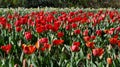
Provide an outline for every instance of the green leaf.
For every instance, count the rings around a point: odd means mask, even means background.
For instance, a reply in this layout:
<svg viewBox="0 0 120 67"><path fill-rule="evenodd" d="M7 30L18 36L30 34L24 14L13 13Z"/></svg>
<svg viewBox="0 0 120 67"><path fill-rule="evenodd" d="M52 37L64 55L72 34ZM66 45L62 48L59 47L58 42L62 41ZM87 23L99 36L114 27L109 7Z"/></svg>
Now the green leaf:
<svg viewBox="0 0 120 67"><path fill-rule="evenodd" d="M68 63L67 63L66 67L73 67L69 65L71 65L72 64Z"/></svg>
<svg viewBox="0 0 120 67"><path fill-rule="evenodd" d="M52 60L50 61L51 67L53 67L53 61Z"/></svg>
<svg viewBox="0 0 120 67"><path fill-rule="evenodd" d="M0 38L0 44L4 44L4 39L1 35Z"/></svg>
<svg viewBox="0 0 120 67"><path fill-rule="evenodd" d="M100 62L98 66L99 67L104 67L102 62Z"/></svg>
<svg viewBox="0 0 120 67"><path fill-rule="evenodd" d="M92 63L92 67L98 67L93 63Z"/></svg>
<svg viewBox="0 0 120 67"><path fill-rule="evenodd" d="M21 57L20 55L20 60L22 63L24 53L22 52Z"/></svg>
<svg viewBox="0 0 120 67"><path fill-rule="evenodd" d="M84 54L82 49L80 49L80 53L79 51L80 57L81 59L84 58Z"/></svg>

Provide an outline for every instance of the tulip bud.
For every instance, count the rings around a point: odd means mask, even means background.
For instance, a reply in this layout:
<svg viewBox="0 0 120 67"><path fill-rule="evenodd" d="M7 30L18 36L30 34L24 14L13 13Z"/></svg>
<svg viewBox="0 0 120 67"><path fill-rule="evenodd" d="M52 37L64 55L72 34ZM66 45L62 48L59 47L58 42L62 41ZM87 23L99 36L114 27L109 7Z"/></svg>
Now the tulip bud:
<svg viewBox="0 0 120 67"><path fill-rule="evenodd" d="M87 59L90 60L91 58L91 54L89 52L87 55Z"/></svg>
<svg viewBox="0 0 120 67"><path fill-rule="evenodd" d="M23 62L23 67L28 67L27 64L26 59L24 59Z"/></svg>
<svg viewBox="0 0 120 67"><path fill-rule="evenodd" d="M30 67L33 67L32 63L31 65L30 63Z"/></svg>
<svg viewBox="0 0 120 67"><path fill-rule="evenodd" d="M15 64L14 67L18 67L18 64Z"/></svg>
<svg viewBox="0 0 120 67"><path fill-rule="evenodd" d="M112 64L112 58L107 58L107 64L110 64L108 65Z"/></svg>

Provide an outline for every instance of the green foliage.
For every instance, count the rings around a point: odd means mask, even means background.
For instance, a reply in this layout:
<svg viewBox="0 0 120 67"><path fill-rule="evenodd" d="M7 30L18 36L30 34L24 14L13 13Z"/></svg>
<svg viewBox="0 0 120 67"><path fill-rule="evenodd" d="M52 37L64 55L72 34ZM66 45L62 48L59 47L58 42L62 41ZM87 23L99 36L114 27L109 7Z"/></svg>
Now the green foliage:
<svg viewBox="0 0 120 67"><path fill-rule="evenodd" d="M37 6L42 7L47 7L45 6L50 7L64 7L62 8L67 7L82 7L86 8L90 7L94 8L105 7L112 7L116 8L120 7L120 1L118 0L0 0L0 7L29 7L27 8L34 7L39 7Z"/></svg>

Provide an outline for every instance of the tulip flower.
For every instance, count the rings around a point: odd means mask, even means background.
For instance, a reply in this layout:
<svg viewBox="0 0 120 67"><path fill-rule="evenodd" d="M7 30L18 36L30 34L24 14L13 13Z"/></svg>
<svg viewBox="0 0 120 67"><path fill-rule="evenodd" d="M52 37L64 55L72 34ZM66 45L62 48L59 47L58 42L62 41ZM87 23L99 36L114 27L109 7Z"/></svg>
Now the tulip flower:
<svg viewBox="0 0 120 67"><path fill-rule="evenodd" d="M56 45L60 45L64 43L64 40L53 40L53 44Z"/></svg>
<svg viewBox="0 0 120 67"><path fill-rule="evenodd" d="M30 54L34 53L36 49L36 47L32 45L28 45L28 46L24 44L22 44L22 49L24 53L29 55Z"/></svg>
<svg viewBox="0 0 120 67"><path fill-rule="evenodd" d="M117 38L110 38L109 40L110 44L117 44Z"/></svg>
<svg viewBox="0 0 120 67"><path fill-rule="evenodd" d="M73 42L73 45L80 46L80 42Z"/></svg>
<svg viewBox="0 0 120 67"><path fill-rule="evenodd" d="M79 46L75 45L72 45L70 48L71 51L74 52L78 52L79 50Z"/></svg>
<svg viewBox="0 0 120 67"><path fill-rule="evenodd" d="M76 28L77 26L77 24L73 23L72 26L72 28Z"/></svg>
<svg viewBox="0 0 120 67"><path fill-rule="evenodd" d="M120 40L118 40L118 47L120 47Z"/></svg>
<svg viewBox="0 0 120 67"><path fill-rule="evenodd" d="M26 40L31 40L32 39L32 35L31 32L25 32L25 36Z"/></svg>
<svg viewBox="0 0 120 67"><path fill-rule="evenodd" d="M16 31L19 32L23 29L20 27L16 27Z"/></svg>
<svg viewBox="0 0 120 67"><path fill-rule="evenodd" d="M92 50L93 55L96 56L100 56L104 53L104 49L102 48L96 48Z"/></svg>
<svg viewBox="0 0 120 67"><path fill-rule="evenodd" d="M48 43L48 38L42 38L38 40L40 41L39 42L43 44L44 43Z"/></svg>
<svg viewBox="0 0 120 67"><path fill-rule="evenodd" d="M96 30L96 34L99 36L101 36L102 32L101 30Z"/></svg>
<svg viewBox="0 0 120 67"><path fill-rule="evenodd" d="M10 44L5 45L0 47L2 51L3 50L7 55L9 53L12 47L12 45Z"/></svg>
<svg viewBox="0 0 120 67"><path fill-rule="evenodd" d="M57 34L58 38L65 36L64 35L64 33L62 32L58 32Z"/></svg>
<svg viewBox="0 0 120 67"><path fill-rule="evenodd" d="M84 30L83 34L84 36L88 36L88 34L89 30Z"/></svg>
<svg viewBox="0 0 120 67"><path fill-rule="evenodd" d="M90 37L88 36L84 36L83 38L85 42L90 41Z"/></svg>
<svg viewBox="0 0 120 67"><path fill-rule="evenodd" d="M78 29L76 30L74 30L74 34L80 34L80 30Z"/></svg>
<svg viewBox="0 0 120 67"><path fill-rule="evenodd" d="M94 42L89 42L89 40L86 44L87 47L90 48L94 48Z"/></svg>

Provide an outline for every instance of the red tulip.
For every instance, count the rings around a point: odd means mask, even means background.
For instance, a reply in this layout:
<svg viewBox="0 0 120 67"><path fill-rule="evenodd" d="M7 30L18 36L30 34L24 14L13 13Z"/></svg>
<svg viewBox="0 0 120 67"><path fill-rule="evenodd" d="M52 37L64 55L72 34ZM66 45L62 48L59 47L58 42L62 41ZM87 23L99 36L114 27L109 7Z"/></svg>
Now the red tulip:
<svg viewBox="0 0 120 67"><path fill-rule="evenodd" d="M52 46L50 44L46 43L44 43L44 47L47 49L48 49Z"/></svg>
<svg viewBox="0 0 120 67"><path fill-rule="evenodd" d="M86 42L89 41L90 41L90 37L88 36L84 36L83 38Z"/></svg>
<svg viewBox="0 0 120 67"><path fill-rule="evenodd" d="M90 38L93 40L97 37L93 35L92 34Z"/></svg>
<svg viewBox="0 0 120 67"><path fill-rule="evenodd" d="M115 31L115 28L110 28L111 31Z"/></svg>
<svg viewBox="0 0 120 67"><path fill-rule="evenodd" d="M7 17L12 20L13 18L13 17L10 13Z"/></svg>
<svg viewBox="0 0 120 67"><path fill-rule="evenodd" d="M86 16L82 18L81 21L83 23L87 22L88 20L88 18Z"/></svg>
<svg viewBox="0 0 120 67"><path fill-rule="evenodd" d="M80 42L73 42L73 45L80 46Z"/></svg>
<svg viewBox="0 0 120 67"><path fill-rule="evenodd" d="M48 43L48 38L41 38L40 40L39 38L39 43L44 44L44 43Z"/></svg>
<svg viewBox="0 0 120 67"><path fill-rule="evenodd" d="M107 32L112 35L114 33L115 29L116 28L109 28L111 29Z"/></svg>
<svg viewBox="0 0 120 67"><path fill-rule="evenodd" d="M59 28L61 24L61 21L55 21L54 23L54 27L58 27Z"/></svg>
<svg viewBox="0 0 120 67"><path fill-rule="evenodd" d="M6 44L8 45L2 46L0 47L7 55L9 53L12 47L12 45L10 44Z"/></svg>
<svg viewBox="0 0 120 67"><path fill-rule="evenodd" d="M100 56L104 53L104 49L100 48L96 48L92 50L93 55L96 56Z"/></svg>
<svg viewBox="0 0 120 67"><path fill-rule="evenodd" d="M23 29L20 27L16 27L16 31L19 32Z"/></svg>
<svg viewBox="0 0 120 67"><path fill-rule="evenodd" d="M78 52L79 50L79 46L75 45L72 45L70 48L71 51L74 52Z"/></svg>
<svg viewBox="0 0 120 67"><path fill-rule="evenodd" d="M10 30L12 28L11 24L7 23L6 25L6 29Z"/></svg>
<svg viewBox="0 0 120 67"><path fill-rule="evenodd" d="M119 32L120 32L120 26L115 29Z"/></svg>
<svg viewBox="0 0 120 67"><path fill-rule="evenodd" d="M42 25L36 27L36 31L37 33L41 33L45 31L45 27Z"/></svg>
<svg viewBox="0 0 120 67"><path fill-rule="evenodd" d="M72 26L72 28L76 28L77 26L77 24L73 23Z"/></svg>
<svg viewBox="0 0 120 67"><path fill-rule="evenodd" d="M65 29L68 30L72 29L71 28L70 24L69 26L68 24Z"/></svg>
<svg viewBox="0 0 120 67"><path fill-rule="evenodd" d="M60 45L64 43L64 40L53 40L53 44L56 45Z"/></svg>
<svg viewBox="0 0 120 67"><path fill-rule="evenodd" d="M62 32L58 32L57 34L58 38L65 36L64 35L64 33Z"/></svg>
<svg viewBox="0 0 120 67"><path fill-rule="evenodd" d="M84 36L88 36L88 34L89 30L84 30L83 34Z"/></svg>
<svg viewBox="0 0 120 67"><path fill-rule="evenodd" d="M20 21L17 20L14 25L17 26L21 26L21 25Z"/></svg>
<svg viewBox="0 0 120 67"><path fill-rule="evenodd" d="M74 15L74 12L69 12L69 15L72 16Z"/></svg>
<svg viewBox="0 0 120 67"><path fill-rule="evenodd" d="M113 38L117 38L118 39L119 38L119 34L118 33L114 35Z"/></svg>
<svg viewBox="0 0 120 67"><path fill-rule="evenodd" d="M98 36L101 36L102 32L101 30L97 30L96 33Z"/></svg>
<svg viewBox="0 0 120 67"><path fill-rule="evenodd" d="M31 40L32 39L32 35L31 32L25 32L25 37L27 40Z"/></svg>
<svg viewBox="0 0 120 67"><path fill-rule="evenodd" d="M76 30L74 30L74 34L80 34L80 30L78 29Z"/></svg>
<svg viewBox="0 0 120 67"><path fill-rule="evenodd" d="M46 24L45 27L49 30L51 30L53 26L50 24Z"/></svg>
<svg viewBox="0 0 120 67"><path fill-rule="evenodd" d="M42 38L38 40L35 44L35 46L37 49L42 48L42 49L45 48L46 49L47 47L47 49L51 47L51 46L52 45L48 44L48 38Z"/></svg>
<svg viewBox="0 0 120 67"><path fill-rule="evenodd" d="M59 27L54 25L52 29L53 32L57 32L59 29Z"/></svg>
<svg viewBox="0 0 120 67"><path fill-rule="evenodd" d="M41 51L43 52L47 49L44 47L40 48Z"/></svg>

